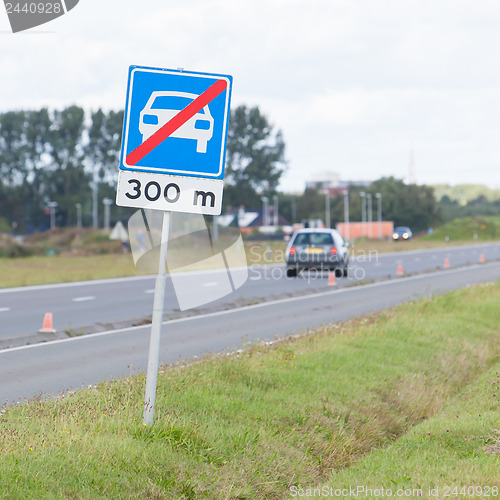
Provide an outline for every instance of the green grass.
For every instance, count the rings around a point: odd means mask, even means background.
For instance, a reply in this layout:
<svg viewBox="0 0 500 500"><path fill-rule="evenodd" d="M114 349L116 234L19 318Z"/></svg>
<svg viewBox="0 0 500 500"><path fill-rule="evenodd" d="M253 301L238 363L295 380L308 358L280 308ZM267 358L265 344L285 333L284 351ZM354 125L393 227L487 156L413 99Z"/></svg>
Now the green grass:
<svg viewBox="0 0 500 500"><path fill-rule="evenodd" d="M361 485L371 489L377 489L383 486L394 491L401 489L414 491L421 490L423 497L436 496L442 497L456 488L464 493L460 495L450 494L450 498L498 497L500 486L500 434L498 422L498 409L500 363L498 363L472 383L455 398L445 403L443 410L432 418L413 428L399 440L387 447L375 450L351 467L333 475L324 485L328 488L341 489L354 485ZM437 495L429 495L429 490L433 490ZM477 488L468 492L471 487ZM479 494L481 488L484 494ZM451 486L451 490L445 489Z"/></svg>
<svg viewBox="0 0 500 500"><path fill-rule="evenodd" d="M0 417L0 498L95 498L288 499L292 488L350 485L443 487L450 484L498 485L499 446L498 439L498 374L500 370L499 313L500 288L498 284L462 289L440 297L408 304L375 316L323 328L317 332L267 345L253 345L241 352L210 357L194 363L163 367L159 375L155 425L148 429L142 425L144 375L104 384L70 395L8 408Z"/></svg>
<svg viewBox="0 0 500 500"><path fill-rule="evenodd" d="M51 256L37 256L22 258L8 258L0 259L0 288L47 284L110 278L139 275L140 273L135 269L131 254L105 254L103 255L81 256L55 255Z"/></svg>
<svg viewBox="0 0 500 500"><path fill-rule="evenodd" d="M500 239L500 216L476 216L474 217L458 218L435 230L433 234L427 235L422 239L429 241L443 241L447 236L450 242L461 241L466 241L470 242L477 241L488 241Z"/></svg>

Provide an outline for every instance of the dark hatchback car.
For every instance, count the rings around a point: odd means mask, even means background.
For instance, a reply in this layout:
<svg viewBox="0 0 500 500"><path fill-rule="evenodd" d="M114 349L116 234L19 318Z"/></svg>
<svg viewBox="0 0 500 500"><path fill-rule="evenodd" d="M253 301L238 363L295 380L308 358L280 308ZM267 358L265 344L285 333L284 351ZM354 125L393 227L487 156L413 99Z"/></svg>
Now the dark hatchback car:
<svg viewBox="0 0 500 500"><path fill-rule="evenodd" d="M412 232L409 227L403 226L398 226L400 227L396 227L393 233L393 240L396 241L406 241L411 239L412 237Z"/></svg>
<svg viewBox="0 0 500 500"><path fill-rule="evenodd" d="M311 229L301 229L293 235L288 244L286 251L286 255L287 277L295 277L299 272L305 269L334 270L337 275L346 277L348 274L349 254L348 249L341 235L335 229Z"/></svg>

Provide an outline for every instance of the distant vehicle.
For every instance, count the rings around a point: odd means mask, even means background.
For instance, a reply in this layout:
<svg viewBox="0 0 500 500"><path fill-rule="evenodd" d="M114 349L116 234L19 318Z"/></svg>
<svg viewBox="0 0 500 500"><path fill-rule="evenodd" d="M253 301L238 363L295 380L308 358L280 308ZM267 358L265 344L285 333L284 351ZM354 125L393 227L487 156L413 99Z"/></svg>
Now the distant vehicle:
<svg viewBox="0 0 500 500"><path fill-rule="evenodd" d="M143 110L140 112L139 127L139 131L142 135L142 143L150 137L171 119L198 97L198 95L189 93L173 91L155 91L151 95ZM212 138L214 121L207 104L201 110L188 120L170 135L170 137L197 140L196 151L199 153L206 153L208 141Z"/></svg>
<svg viewBox="0 0 500 500"><path fill-rule="evenodd" d="M399 226L394 229L393 238L394 241L403 241L410 240L412 237L412 232L409 227L403 226Z"/></svg>
<svg viewBox="0 0 500 500"><path fill-rule="evenodd" d="M349 255L348 248L341 235L335 229L319 228L305 228L298 231L292 236L287 246L286 253L286 265L288 277L295 277L301 271L305 269L311 269L330 270L335 271L336 275L345 277L348 275Z"/></svg>

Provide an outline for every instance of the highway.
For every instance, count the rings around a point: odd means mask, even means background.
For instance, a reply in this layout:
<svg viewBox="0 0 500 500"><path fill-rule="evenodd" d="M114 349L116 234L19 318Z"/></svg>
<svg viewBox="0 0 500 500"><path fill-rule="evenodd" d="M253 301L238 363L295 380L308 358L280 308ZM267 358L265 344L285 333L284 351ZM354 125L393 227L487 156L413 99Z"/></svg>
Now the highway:
<svg viewBox="0 0 500 500"><path fill-rule="evenodd" d="M258 294L258 286L270 287L264 301L241 307L234 301L233 308L197 313L165 321L162 334L161 363L169 363L181 359L188 360L206 353L240 348L246 341L273 339L279 336L302 332L321 325L333 323L387 308L402 302L441 293L473 283L500 279L500 262L491 262L500 249L498 245L483 245L472 248L461 247L401 254L382 255L370 262L355 262L352 270L363 269L366 274L361 281L375 281L361 286L349 286L350 280L337 280L339 286L329 288L326 276L311 280L306 277L293 280L278 276L276 270L274 278L253 275L251 269L249 282L238 292L243 297L244 288ZM145 370L149 343L150 326L146 325L110 330L92 334L0 350L0 406L17 402L41 394L55 394ZM452 261L462 257L463 266L442 269L445 256ZM152 286L152 277L126 281L135 285ZM398 262L413 276L399 278L395 276ZM70 290L80 293L79 284L72 287L59 287L68 300ZM94 286L120 286L119 280L110 280L114 283L101 283ZM489 262L482 264L474 263L482 253ZM253 273L261 273L272 268L255 267ZM434 262L437 270L423 271ZM271 295L281 291L281 297ZM421 269L421 274L411 266ZM290 296L284 296L287 289ZM85 283L82 287L93 286ZM93 302L89 300L76 303Z"/></svg>
<svg viewBox="0 0 500 500"><path fill-rule="evenodd" d="M151 317L155 279L153 275L141 277L115 279L9 289L0 289L0 347L9 347L48 339L36 334L42 325L45 312L53 312L54 328L58 331L57 338L67 337L67 332L75 334L104 331L147 322ZM500 243L492 243L480 245L445 247L439 249L385 254L366 254L354 251L348 278L335 280L338 288L382 280L396 278L399 263L406 275L442 269L447 258L451 268L478 263L481 253L487 262L500 260ZM317 292L322 290L328 285L328 276L310 272L296 278L286 278L284 265L267 265L253 256L251 252L247 255L249 266L249 279L242 287L229 296L201 308L180 313L178 304L171 281L167 280L165 303L165 318L178 318L280 298ZM203 288L213 286L213 276L209 271L196 276L197 287Z"/></svg>

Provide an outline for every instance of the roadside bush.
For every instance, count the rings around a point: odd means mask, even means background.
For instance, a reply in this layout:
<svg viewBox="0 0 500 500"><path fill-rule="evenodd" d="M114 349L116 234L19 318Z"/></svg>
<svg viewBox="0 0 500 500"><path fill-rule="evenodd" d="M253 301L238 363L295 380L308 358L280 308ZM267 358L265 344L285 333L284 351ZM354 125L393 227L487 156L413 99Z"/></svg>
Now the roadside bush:
<svg viewBox="0 0 500 500"><path fill-rule="evenodd" d="M0 258L20 257L24 257L33 255L33 251L29 248L19 243L13 236L6 234L0 234Z"/></svg>
<svg viewBox="0 0 500 500"><path fill-rule="evenodd" d="M97 231L91 228L58 228L44 232L36 233L26 236L22 243L17 241L13 236L7 234L1 235L0 242L0 257L23 257L36 255L59 254L65 253L77 256L109 254L118 253L122 253L123 249L120 241L114 241L109 239L109 233L105 231Z"/></svg>
<svg viewBox="0 0 500 500"><path fill-rule="evenodd" d="M111 240L107 237L106 240L100 241L95 241L84 245L83 248L87 253L92 254L103 254L122 253L123 249L121 241Z"/></svg>

